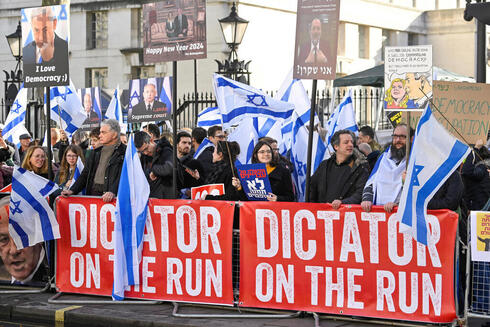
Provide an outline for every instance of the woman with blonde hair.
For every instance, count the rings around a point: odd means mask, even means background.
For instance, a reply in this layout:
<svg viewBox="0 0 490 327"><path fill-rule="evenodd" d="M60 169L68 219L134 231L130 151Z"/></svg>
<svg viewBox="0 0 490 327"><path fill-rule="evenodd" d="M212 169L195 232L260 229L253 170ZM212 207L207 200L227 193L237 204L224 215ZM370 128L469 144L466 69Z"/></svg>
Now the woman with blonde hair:
<svg viewBox="0 0 490 327"><path fill-rule="evenodd" d="M405 80L399 78L395 78L397 79L392 80L390 86L386 92L384 102L385 100L385 108L392 109L398 109L407 108L408 94L405 88Z"/></svg>
<svg viewBox="0 0 490 327"><path fill-rule="evenodd" d="M46 159L46 153L42 146L30 146L27 150L26 154L22 163L21 167L45 178L48 178L48 163Z"/></svg>

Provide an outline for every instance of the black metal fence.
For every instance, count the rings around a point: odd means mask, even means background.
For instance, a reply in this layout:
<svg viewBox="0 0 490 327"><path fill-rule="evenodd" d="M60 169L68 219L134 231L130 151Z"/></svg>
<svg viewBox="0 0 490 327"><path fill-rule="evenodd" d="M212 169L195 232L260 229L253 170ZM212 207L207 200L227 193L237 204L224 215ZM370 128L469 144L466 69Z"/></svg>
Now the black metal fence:
<svg viewBox="0 0 490 327"><path fill-rule="evenodd" d="M352 90L352 98L357 121L360 126L369 125L374 128L378 117L378 109L383 99L380 88L375 88L369 87L367 88L358 88ZM185 95L177 101L177 128L194 128L196 125L198 113L209 107L216 106L216 102L214 94L205 92L207 93L198 93L197 96L193 93L189 93ZM318 91L316 95L316 111L320 117L325 117L322 123L326 121L331 113L341 101L348 91L347 89L337 89L332 97L332 90L328 90ZM383 109L379 115L378 129L389 129L391 125L385 114ZM274 96L274 92L265 92L271 96Z"/></svg>

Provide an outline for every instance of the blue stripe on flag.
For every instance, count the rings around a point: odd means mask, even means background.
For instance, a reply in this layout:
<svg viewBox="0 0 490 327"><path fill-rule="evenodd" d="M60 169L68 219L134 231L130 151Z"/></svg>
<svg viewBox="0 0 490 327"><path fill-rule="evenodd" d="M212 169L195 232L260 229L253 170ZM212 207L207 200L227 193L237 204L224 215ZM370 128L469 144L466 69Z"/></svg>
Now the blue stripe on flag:
<svg viewBox="0 0 490 327"><path fill-rule="evenodd" d="M39 218L41 222L43 236L45 240L50 240L54 239L54 235L53 235L51 222L50 221L48 212L44 208L41 203L39 203L25 187L21 182L13 178L12 184L13 188L15 184L15 192L21 197L39 214ZM22 174L21 168L18 169Z"/></svg>
<svg viewBox="0 0 490 327"><path fill-rule="evenodd" d="M198 114L198 118L199 117L212 111L215 111L219 108L217 107L209 107L207 108L200 113Z"/></svg>
<svg viewBox="0 0 490 327"><path fill-rule="evenodd" d="M268 118L260 130L257 129L258 133L258 138L263 137L267 136L267 135L272 128L273 126L276 122L277 121L271 118Z"/></svg>
<svg viewBox="0 0 490 327"><path fill-rule="evenodd" d="M232 110L227 114L222 114L223 123L227 123L231 121L235 118L241 115L248 114L259 114L266 115L278 118L282 118L285 119L291 116L293 112L293 109L289 110L285 112L279 112L263 108L252 107L248 106L242 106L244 107L239 107Z"/></svg>
<svg viewBox="0 0 490 327"><path fill-rule="evenodd" d="M56 184L54 182L50 181L45 185L45 187L44 188L40 190L40 194L44 197L54 188L56 187Z"/></svg>
<svg viewBox="0 0 490 327"><path fill-rule="evenodd" d="M221 120L219 119L215 119L217 120L200 121L197 125L201 127L204 126L210 126L221 125Z"/></svg>
<svg viewBox="0 0 490 327"><path fill-rule="evenodd" d="M9 219L9 224L12 225L12 226L20 238L22 242L24 248L29 247L29 238L22 228L15 220Z"/></svg>
<svg viewBox="0 0 490 327"><path fill-rule="evenodd" d="M293 79L291 83L288 87L287 89L281 98L281 102L282 101L288 102L290 96L291 90L294 84L295 83L299 80L297 79Z"/></svg>

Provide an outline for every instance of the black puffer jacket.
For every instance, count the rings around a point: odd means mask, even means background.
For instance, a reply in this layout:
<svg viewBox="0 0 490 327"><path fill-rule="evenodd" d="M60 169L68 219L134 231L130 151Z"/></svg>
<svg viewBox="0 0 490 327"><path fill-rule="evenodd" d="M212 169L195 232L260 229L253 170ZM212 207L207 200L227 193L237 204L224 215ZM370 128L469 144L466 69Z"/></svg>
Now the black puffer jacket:
<svg viewBox="0 0 490 327"><path fill-rule="evenodd" d="M279 164L275 168L269 175L269 180L271 187L272 193L277 196L277 201L290 202L294 201L294 195L291 174L289 170Z"/></svg>
<svg viewBox="0 0 490 327"><path fill-rule="evenodd" d="M463 195L463 183L460 174L456 169L436 193L433 197L429 202L427 207L429 210L446 209L456 211L460 205Z"/></svg>
<svg viewBox="0 0 490 327"><path fill-rule="evenodd" d="M467 208L471 210L479 210L483 208L490 196L490 177L487 170L490 165L484 160L483 161L475 160L475 156L473 152L471 152L466 159L461 172L461 177L463 178L464 188L464 193L463 198L465 201Z"/></svg>
<svg viewBox="0 0 490 327"><path fill-rule="evenodd" d="M126 145L119 143L114 150L114 151L109 160L105 173L105 179L103 192L111 192L117 196L120 177L126 149ZM100 160L102 147L93 150L93 154L89 157L81 174L70 189L76 194L77 194L85 188L87 195L93 195L92 190L94 183L95 174Z"/></svg>
<svg viewBox="0 0 490 327"><path fill-rule="evenodd" d="M206 196L206 200L230 200L234 201L239 200L246 200L246 197L243 191L238 191L232 184L233 173L231 169L230 164L227 160L223 160L213 164L212 174L208 175L206 180L206 184L224 184L225 194L217 196L209 195ZM233 167L235 176L238 176L235 167Z"/></svg>
<svg viewBox="0 0 490 327"><path fill-rule="evenodd" d="M149 160L142 160L142 166L150 186L150 197L162 199L170 199L174 198L173 181L173 149L168 140L164 137L157 141L155 153ZM152 181L149 177L151 171L157 178L156 180Z"/></svg>
<svg viewBox="0 0 490 327"><path fill-rule="evenodd" d="M336 155L334 154L328 159L323 161L318 167L311 179L311 185L310 202L327 203L327 188L335 188L339 200L347 204L360 204L362 197L362 192L369 175L370 168L368 163L361 154L355 151L352 160L350 164L351 168L350 174L346 176L342 181L335 185L327 185L327 172L331 166L336 164Z"/></svg>

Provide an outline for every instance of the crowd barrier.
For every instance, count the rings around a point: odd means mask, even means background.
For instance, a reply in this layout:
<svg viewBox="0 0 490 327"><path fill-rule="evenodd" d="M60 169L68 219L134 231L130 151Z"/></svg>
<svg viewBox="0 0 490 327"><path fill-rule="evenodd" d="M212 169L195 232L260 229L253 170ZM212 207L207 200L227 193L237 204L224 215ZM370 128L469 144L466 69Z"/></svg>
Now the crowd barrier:
<svg viewBox="0 0 490 327"><path fill-rule="evenodd" d="M149 199L149 215L145 230L142 261L140 267L141 285L129 289L125 295L130 299L139 299L174 302L174 313L177 317L178 303L200 303L232 307L288 310L296 312L302 311L333 315L363 317L431 323L452 323L456 317L455 284L455 269L458 214L447 210L429 211L430 238L428 246L419 245L409 236L398 232L398 222L395 214L388 214L380 207L367 214L357 205L342 206L339 210L333 210L329 204L298 203L242 202L174 200ZM56 209L61 235L56 247L56 288L59 292L110 296L112 290L114 203L103 203L100 198L84 197L72 197L57 199ZM239 230L233 229L234 220L239 219ZM239 217L234 217L235 205L239 205Z"/></svg>

